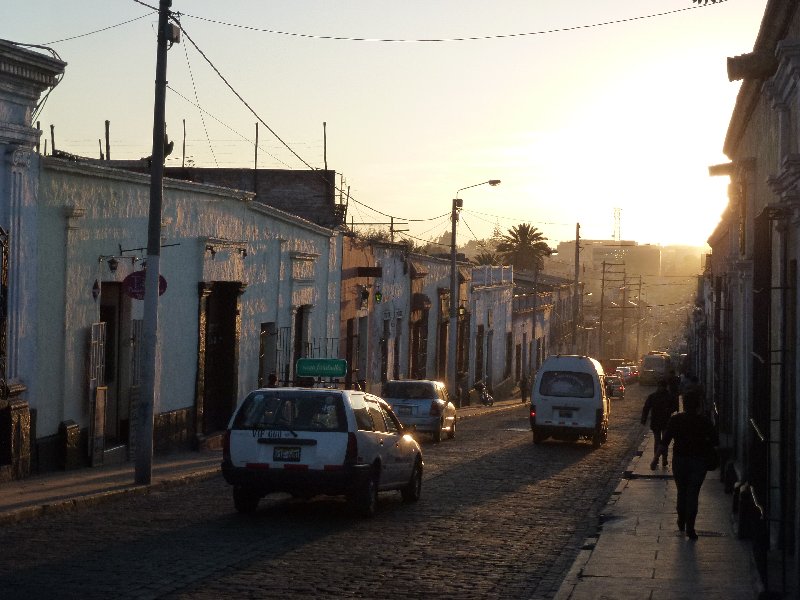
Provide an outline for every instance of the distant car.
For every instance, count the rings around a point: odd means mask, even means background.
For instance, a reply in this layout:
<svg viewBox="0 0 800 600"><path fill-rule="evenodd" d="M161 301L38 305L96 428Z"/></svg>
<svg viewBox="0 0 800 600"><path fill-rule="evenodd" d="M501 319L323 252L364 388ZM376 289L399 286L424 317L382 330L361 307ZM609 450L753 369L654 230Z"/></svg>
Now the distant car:
<svg viewBox="0 0 800 600"><path fill-rule="evenodd" d="M262 388L251 392L233 414L224 437L222 470L225 480L233 486L233 499L236 510L243 513L255 512L260 498L272 492L286 492L300 498L318 495L345 495L357 511L365 516L372 516L377 509L378 491L400 490L404 502L416 502L421 494L423 459L419 443L408 435L389 405L379 397L359 391L315 388Z"/></svg>
<svg viewBox="0 0 800 600"><path fill-rule="evenodd" d="M652 352L644 356L641 362L639 372L639 383L643 385L653 385L657 384L659 380L666 378L670 368L672 368L671 359L668 354L659 352Z"/></svg>
<svg viewBox="0 0 800 600"><path fill-rule="evenodd" d="M632 371L631 367L627 366L621 366L616 368L616 375L620 377L624 383L630 383L633 378Z"/></svg>
<svg viewBox="0 0 800 600"><path fill-rule="evenodd" d="M444 384L440 381L426 380L390 380L383 385L382 397L389 403L404 427L423 433L430 434L435 442L440 442L444 434L451 439L455 437L457 420L456 409Z"/></svg>
<svg viewBox="0 0 800 600"><path fill-rule="evenodd" d="M608 396L613 398L624 399L625 393L625 387L621 378L617 375L610 375L605 377L605 383Z"/></svg>

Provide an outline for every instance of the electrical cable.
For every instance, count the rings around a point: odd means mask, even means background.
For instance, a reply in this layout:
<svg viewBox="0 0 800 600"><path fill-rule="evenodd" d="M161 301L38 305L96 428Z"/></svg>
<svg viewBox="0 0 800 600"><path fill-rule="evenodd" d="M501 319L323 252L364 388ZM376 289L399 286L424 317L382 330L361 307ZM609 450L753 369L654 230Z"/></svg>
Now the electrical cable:
<svg viewBox="0 0 800 600"><path fill-rule="evenodd" d="M96 30L49 42L45 44L55 44L85 37L110 30L122 26L142 19L151 15L151 13L147 13L147 14L119 23ZM156 12L159 10L152 7L147 7ZM147 6L142 3L139 3Z"/></svg>
<svg viewBox="0 0 800 600"><path fill-rule="evenodd" d="M213 119L221 125L240 137L243 140L251 144L255 142L244 135L240 133L208 111L202 108L200 105L193 102L168 84L167 83L167 88L185 101L193 106ZM263 148L259 144L259 148L276 161L289 168L287 164ZM234 142L239 140L215 140L217 143ZM232 165L236 163L228 163Z"/></svg>
<svg viewBox="0 0 800 600"><path fill-rule="evenodd" d="M187 65L196 101L198 106L200 103L196 85L188 54L188 47L184 43L183 47ZM208 129L206 125L205 118L202 109L200 113L201 122L204 130L210 151L216 167L219 168L219 164L212 144L208 133Z"/></svg>
<svg viewBox="0 0 800 600"><path fill-rule="evenodd" d="M264 125L271 134L305 166L312 171L318 171L305 160L266 123L224 76L216 66L200 48L187 32L182 24L176 20L176 24L185 36L209 65L216 74L244 106L257 118L260 123ZM405 219L401 217L395 217L371 207L361 202L350 196L347 200L353 202L386 217L395 218L413 222L418 222L436 219L440 217L433 217L426 219ZM334 186L337 191L342 191ZM139 3L140 0L133 0Z"/></svg>
<svg viewBox="0 0 800 600"><path fill-rule="evenodd" d="M534 36L567 32L619 24L654 18L667 16L691 10L695 10L707 6L703 4L664 12L597 23L529 32L450 38L426 38L412 39L355 37L307 34L261 28L222 21L185 13L186 16L210 23L258 32L284 36L319 40L380 43L445 43L502 39ZM720 4L728 0L717 0L712 4Z"/></svg>

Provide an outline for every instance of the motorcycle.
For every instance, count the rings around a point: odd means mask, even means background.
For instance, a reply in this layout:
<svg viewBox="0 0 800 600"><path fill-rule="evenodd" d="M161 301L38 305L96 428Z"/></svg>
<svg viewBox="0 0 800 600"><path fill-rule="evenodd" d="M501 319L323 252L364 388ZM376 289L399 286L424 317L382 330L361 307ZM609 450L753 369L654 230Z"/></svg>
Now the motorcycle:
<svg viewBox="0 0 800 600"><path fill-rule="evenodd" d="M485 406L492 406L494 401L485 384L483 381L479 381L474 384L473 389L478 392L481 403Z"/></svg>

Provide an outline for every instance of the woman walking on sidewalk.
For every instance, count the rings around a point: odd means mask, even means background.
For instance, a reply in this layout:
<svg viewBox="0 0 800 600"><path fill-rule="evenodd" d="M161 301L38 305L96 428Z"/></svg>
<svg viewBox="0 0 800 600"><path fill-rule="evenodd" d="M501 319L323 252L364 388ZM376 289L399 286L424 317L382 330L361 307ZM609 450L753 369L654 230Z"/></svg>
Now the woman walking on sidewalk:
<svg viewBox="0 0 800 600"><path fill-rule="evenodd" d="M699 493L706 474L706 463L705 458L709 446L718 446L718 436L713 424L708 418L700 413L701 403L700 394L691 390L683 398L683 411L672 415L667 423L659 448L651 467L657 463L659 455L667 455L669 443L674 440L672 470L677 490L677 522L679 530L684 531L689 539L697 540L695 525L698 509Z"/></svg>

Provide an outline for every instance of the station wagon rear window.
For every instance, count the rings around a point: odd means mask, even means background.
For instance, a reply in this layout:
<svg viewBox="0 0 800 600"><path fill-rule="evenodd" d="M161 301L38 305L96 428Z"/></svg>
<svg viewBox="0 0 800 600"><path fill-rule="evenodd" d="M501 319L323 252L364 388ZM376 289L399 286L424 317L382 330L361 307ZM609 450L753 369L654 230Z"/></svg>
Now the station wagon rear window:
<svg viewBox="0 0 800 600"><path fill-rule="evenodd" d="M542 375L539 393L546 396L581 398L592 398L594 395L594 384L592 375L588 373L565 371L545 371Z"/></svg>
<svg viewBox="0 0 800 600"><path fill-rule="evenodd" d="M233 429L285 429L295 431L347 431L346 418L341 394L335 392L321 393L306 391L282 391L278 389L253 391L244 401L236 416L233 425Z"/></svg>
<svg viewBox="0 0 800 600"><path fill-rule="evenodd" d="M397 399L433 399L438 397L433 384L425 382L415 382L411 381L405 382L395 381L397 382L387 382L383 390L383 397Z"/></svg>

